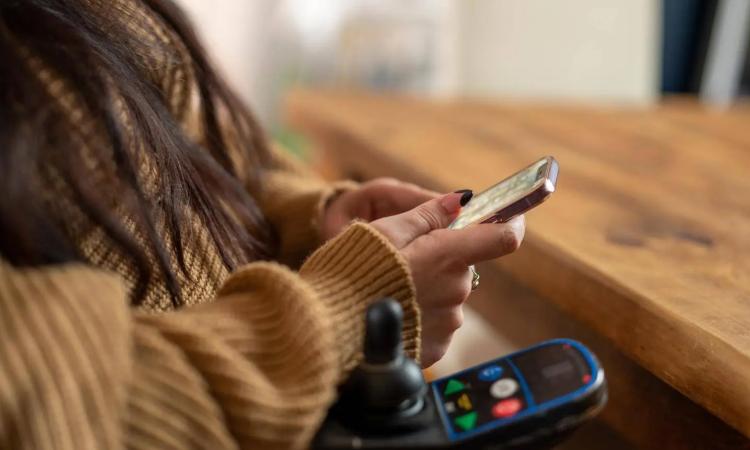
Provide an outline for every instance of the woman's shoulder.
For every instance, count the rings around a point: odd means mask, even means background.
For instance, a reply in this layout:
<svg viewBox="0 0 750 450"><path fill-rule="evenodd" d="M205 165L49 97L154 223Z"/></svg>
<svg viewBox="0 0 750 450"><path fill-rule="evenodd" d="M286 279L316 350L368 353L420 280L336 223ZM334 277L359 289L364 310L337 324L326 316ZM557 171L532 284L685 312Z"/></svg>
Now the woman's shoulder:
<svg viewBox="0 0 750 450"><path fill-rule="evenodd" d="M125 294L126 290L125 284L121 276L116 273L82 262L68 262L56 264L36 265L17 265L0 256L0 284L2 288L0 295L23 295L27 292L31 295L39 296L54 292L62 292L72 290L91 293L92 290L96 291L104 289L114 294L120 293ZM15 289L8 288L15 285Z"/></svg>

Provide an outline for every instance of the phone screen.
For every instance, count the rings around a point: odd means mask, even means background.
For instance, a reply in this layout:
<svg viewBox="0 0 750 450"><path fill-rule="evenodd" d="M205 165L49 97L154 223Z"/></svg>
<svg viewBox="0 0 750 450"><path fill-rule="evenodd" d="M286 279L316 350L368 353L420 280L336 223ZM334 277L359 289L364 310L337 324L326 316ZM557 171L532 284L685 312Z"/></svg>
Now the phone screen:
<svg viewBox="0 0 750 450"><path fill-rule="evenodd" d="M458 217L448 228L453 229L460 229L472 224L481 222L491 217L497 212L510 205L544 182L549 159L544 158L477 195L465 206Z"/></svg>

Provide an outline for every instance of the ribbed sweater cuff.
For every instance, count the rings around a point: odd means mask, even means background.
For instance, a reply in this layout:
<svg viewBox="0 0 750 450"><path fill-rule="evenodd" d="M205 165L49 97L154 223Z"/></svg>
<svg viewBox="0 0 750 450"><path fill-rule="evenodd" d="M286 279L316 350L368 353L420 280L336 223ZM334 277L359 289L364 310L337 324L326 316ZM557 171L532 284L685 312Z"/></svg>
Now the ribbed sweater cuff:
<svg viewBox="0 0 750 450"><path fill-rule="evenodd" d="M300 269L300 274L318 294L327 308L336 335L341 365L345 373L360 361L364 335L364 316L367 306L383 297L391 297L400 303L404 311L403 334L404 349L412 358L419 359L420 339L420 317L416 299L416 291L406 262L386 238L365 223L355 223L344 232L313 253Z"/></svg>

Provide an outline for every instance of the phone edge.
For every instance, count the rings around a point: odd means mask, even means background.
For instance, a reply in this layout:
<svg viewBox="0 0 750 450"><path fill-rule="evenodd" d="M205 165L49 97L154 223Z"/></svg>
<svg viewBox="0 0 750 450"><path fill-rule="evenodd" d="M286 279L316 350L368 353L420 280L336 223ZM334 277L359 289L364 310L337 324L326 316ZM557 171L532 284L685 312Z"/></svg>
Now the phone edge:
<svg viewBox="0 0 750 450"><path fill-rule="evenodd" d="M556 190L556 186L559 169L559 165L554 157L548 155L549 164L549 168L543 183L530 194L518 200L499 211L494 215L479 223L505 223L543 203Z"/></svg>

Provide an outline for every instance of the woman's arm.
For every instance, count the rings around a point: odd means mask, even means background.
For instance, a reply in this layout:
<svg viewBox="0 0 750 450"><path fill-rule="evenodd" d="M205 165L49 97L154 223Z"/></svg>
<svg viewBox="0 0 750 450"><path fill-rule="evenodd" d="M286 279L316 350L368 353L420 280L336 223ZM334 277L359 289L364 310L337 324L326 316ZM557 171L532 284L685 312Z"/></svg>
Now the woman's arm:
<svg viewBox="0 0 750 450"><path fill-rule="evenodd" d="M280 242L279 261L295 267L317 247L321 244L324 238L321 228L320 218L328 202L343 192L354 190L358 185L350 180L331 183L326 182L282 149L273 147L270 166L263 171L261 183L263 189L258 196L259 204L265 215L277 231Z"/></svg>
<svg viewBox="0 0 750 450"><path fill-rule="evenodd" d="M386 239L367 225L356 224L314 253L297 273L274 263L250 263L229 278L214 303L160 315L141 315L129 308L123 283L114 275L80 265L24 269L0 262L0 448L6 448L244 448L301 448L308 444L334 398L336 386L349 368L356 364L363 335L363 311L370 302L387 295L398 299L405 310L405 347L412 356L418 356L419 320L413 284L403 259Z"/></svg>

